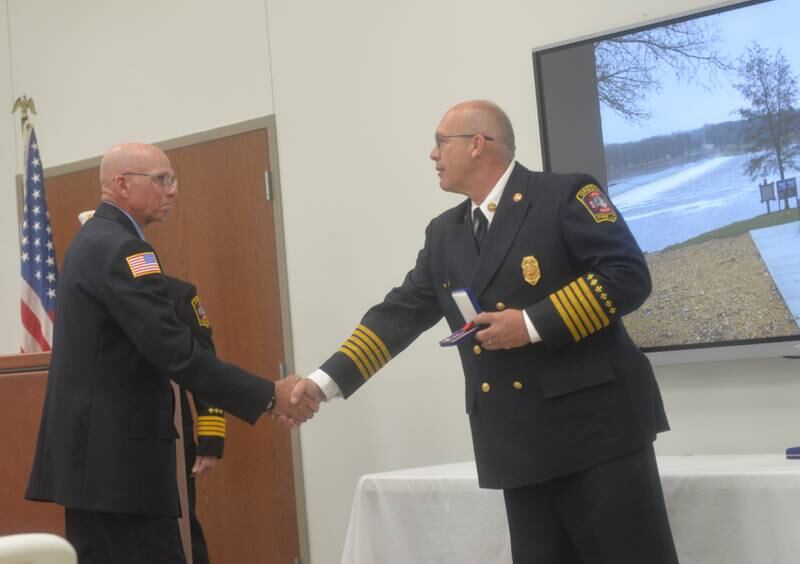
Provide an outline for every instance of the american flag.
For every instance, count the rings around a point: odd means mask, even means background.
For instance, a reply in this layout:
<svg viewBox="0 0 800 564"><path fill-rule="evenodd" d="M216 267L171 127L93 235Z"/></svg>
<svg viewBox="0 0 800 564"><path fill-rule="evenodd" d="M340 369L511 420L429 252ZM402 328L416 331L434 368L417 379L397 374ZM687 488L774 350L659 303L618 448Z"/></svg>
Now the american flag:
<svg viewBox="0 0 800 564"><path fill-rule="evenodd" d="M24 137L25 159L23 220L21 234L21 271L22 281L21 304L21 318L23 327L22 352L51 351L52 342L53 322L55 311L57 269L49 215L45 195L45 189L41 162L35 133L32 126L27 128Z"/></svg>
<svg viewBox="0 0 800 564"><path fill-rule="evenodd" d="M142 276L148 274L160 273L161 271L160 267L154 253L152 252L145 252L125 257L133 276L136 277Z"/></svg>

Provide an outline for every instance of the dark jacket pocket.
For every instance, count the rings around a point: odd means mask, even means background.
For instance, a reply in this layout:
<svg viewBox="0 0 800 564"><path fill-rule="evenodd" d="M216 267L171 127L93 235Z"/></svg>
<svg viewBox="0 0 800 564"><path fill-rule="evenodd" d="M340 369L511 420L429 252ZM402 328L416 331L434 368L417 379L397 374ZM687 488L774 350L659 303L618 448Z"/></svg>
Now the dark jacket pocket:
<svg viewBox="0 0 800 564"><path fill-rule="evenodd" d="M146 407L137 407L131 415L129 421L129 438L140 439L177 439L179 436L175 428L173 418L173 413L171 409L161 409Z"/></svg>
<svg viewBox="0 0 800 564"><path fill-rule="evenodd" d="M556 363L541 372L539 380L543 396L548 399L560 396L613 381L616 377L614 369L606 359L602 359L595 362L577 361L572 361L565 359Z"/></svg>

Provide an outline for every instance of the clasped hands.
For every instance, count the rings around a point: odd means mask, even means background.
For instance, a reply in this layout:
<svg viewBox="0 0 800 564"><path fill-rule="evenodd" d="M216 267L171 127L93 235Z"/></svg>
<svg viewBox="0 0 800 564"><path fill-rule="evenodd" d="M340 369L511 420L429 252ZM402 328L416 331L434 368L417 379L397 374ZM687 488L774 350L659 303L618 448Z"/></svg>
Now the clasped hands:
<svg viewBox="0 0 800 564"><path fill-rule="evenodd" d="M313 380L291 375L275 383L275 405L269 415L287 428L293 428L312 418L319 409L320 403L326 399L322 391ZM476 334L477 339L486 350L510 349L526 345L531 342L523 316L522 310L508 309L500 312L481 312L474 320L475 324L487 326Z"/></svg>
<svg viewBox="0 0 800 564"><path fill-rule="evenodd" d="M275 403L270 413L270 417L290 429L295 427L312 418L319 409L320 403L325 400L324 394L318 386L311 380L294 375L290 375L275 383Z"/></svg>

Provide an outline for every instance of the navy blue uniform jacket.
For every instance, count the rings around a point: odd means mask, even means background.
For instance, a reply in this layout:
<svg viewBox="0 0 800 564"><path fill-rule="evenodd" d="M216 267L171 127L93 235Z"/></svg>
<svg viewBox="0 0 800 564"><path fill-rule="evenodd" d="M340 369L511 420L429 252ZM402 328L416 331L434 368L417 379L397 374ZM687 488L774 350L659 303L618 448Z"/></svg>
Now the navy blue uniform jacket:
<svg viewBox="0 0 800 564"><path fill-rule="evenodd" d="M59 281L52 356L34 461L26 495L28 499L54 502L77 509L107 512L177 516L179 509L176 477L175 444L177 433L173 423L173 398L169 377L228 412L252 423L258 418L273 395L274 384L217 359L213 353L197 345L188 327L178 321L167 291L165 277L160 273L135 276L128 259L142 253L154 253L152 247L137 236L134 226L121 210L103 203L74 239L65 257Z"/></svg>
<svg viewBox="0 0 800 564"><path fill-rule="evenodd" d="M491 488L515 488L567 475L635 450L654 440L657 432L668 429L661 398L649 361L631 340L620 318L640 306L649 294L651 283L645 259L622 217L590 176L532 172L516 163L479 254L474 240L468 200L433 219L427 227L424 246L402 284L388 293L383 302L369 309L354 332L321 368L335 380L347 398L370 377L444 316L453 332L465 323L451 296L452 289L471 287L483 310L525 309L543 341L511 350L485 351L472 336L458 345L465 378L466 410L469 415L480 486Z"/></svg>

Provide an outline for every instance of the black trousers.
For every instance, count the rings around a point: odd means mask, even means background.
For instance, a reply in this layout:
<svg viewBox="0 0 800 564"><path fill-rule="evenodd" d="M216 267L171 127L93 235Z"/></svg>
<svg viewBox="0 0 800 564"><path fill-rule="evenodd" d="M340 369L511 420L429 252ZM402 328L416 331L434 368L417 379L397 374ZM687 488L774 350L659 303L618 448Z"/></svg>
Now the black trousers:
<svg viewBox="0 0 800 564"><path fill-rule="evenodd" d="M678 560L668 520L653 447L651 443L645 448L577 473L542 483L504 491L514 564L677 564Z"/></svg>
<svg viewBox="0 0 800 564"><path fill-rule="evenodd" d="M74 547L78 555L78 564L187 564L182 547L177 519L168 517L106 513L65 508L66 538Z"/></svg>

